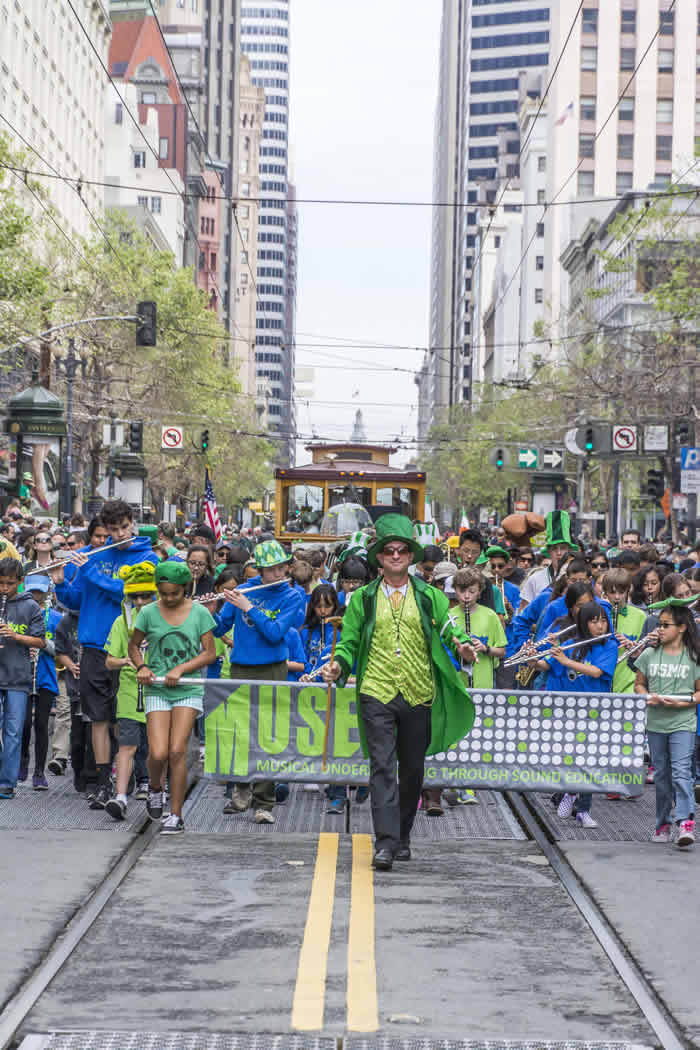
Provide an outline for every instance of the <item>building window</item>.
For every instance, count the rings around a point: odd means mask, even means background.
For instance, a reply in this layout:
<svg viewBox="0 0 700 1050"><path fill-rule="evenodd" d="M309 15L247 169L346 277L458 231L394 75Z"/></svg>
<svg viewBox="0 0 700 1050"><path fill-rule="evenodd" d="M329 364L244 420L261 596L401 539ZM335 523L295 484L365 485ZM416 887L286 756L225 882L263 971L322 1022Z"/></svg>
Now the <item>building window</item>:
<svg viewBox="0 0 700 1050"><path fill-rule="evenodd" d="M544 271L544 257L540 255L536 256L536 262L535 269L538 271Z"/></svg>
<svg viewBox="0 0 700 1050"><path fill-rule="evenodd" d="M541 155L538 159L538 172L546 172L546 157Z"/></svg>
<svg viewBox="0 0 700 1050"><path fill-rule="evenodd" d="M633 183L633 174L630 172L618 172L616 176L616 194L621 195L632 189Z"/></svg>
<svg viewBox="0 0 700 1050"><path fill-rule="evenodd" d="M672 11L660 11L660 35L673 35L674 31L674 12Z"/></svg>
<svg viewBox="0 0 700 1050"><path fill-rule="evenodd" d="M583 46L581 52L581 68L585 71L595 71L597 68L597 47Z"/></svg>
<svg viewBox="0 0 700 1050"><path fill-rule="evenodd" d="M595 154L595 136L591 134L579 134L579 158L593 158Z"/></svg>
<svg viewBox="0 0 700 1050"><path fill-rule="evenodd" d="M246 181L240 184L240 195L246 197L250 196L250 183Z"/></svg>
<svg viewBox="0 0 700 1050"><path fill-rule="evenodd" d="M159 137L159 158L167 160L169 152L169 137Z"/></svg>
<svg viewBox="0 0 700 1050"><path fill-rule="evenodd" d="M578 176L578 196L587 198L593 195L594 191L594 172L589 172L579 171Z"/></svg>
<svg viewBox="0 0 700 1050"><path fill-rule="evenodd" d="M494 238L494 242L495 248L499 248L501 243L501 236L499 235L495 235Z"/></svg>
<svg viewBox="0 0 700 1050"><path fill-rule="evenodd" d="M544 237L544 233L545 231L543 222L539 222L541 223L537 223L536 230L536 235L539 237Z"/></svg>
<svg viewBox="0 0 700 1050"><path fill-rule="evenodd" d="M634 121L635 106L635 102L634 98L623 98L620 102L618 108L618 118L622 121Z"/></svg>
<svg viewBox="0 0 700 1050"><path fill-rule="evenodd" d="M595 121L596 115L596 100L595 96L582 96L580 100L580 120L586 120Z"/></svg>
<svg viewBox="0 0 700 1050"><path fill-rule="evenodd" d="M659 49L658 54L658 71L672 73L674 66L674 54L673 50L667 49Z"/></svg>
<svg viewBox="0 0 700 1050"><path fill-rule="evenodd" d="M247 265L248 263L248 253L247 251L243 251L240 255L240 261L242 265Z"/></svg>
<svg viewBox="0 0 700 1050"><path fill-rule="evenodd" d="M210 266L212 270L215 270L217 265L217 254L214 252L210 252Z"/></svg>
<svg viewBox="0 0 700 1050"><path fill-rule="evenodd" d="M162 198L159 196L151 197L151 209L152 213L157 214L161 214Z"/></svg>
<svg viewBox="0 0 700 1050"><path fill-rule="evenodd" d="M536 288L534 296L535 302L537 304L541 304L543 301L543 288Z"/></svg>
<svg viewBox="0 0 700 1050"><path fill-rule="evenodd" d="M537 189L537 204L545 204L545 189Z"/></svg>
<svg viewBox="0 0 700 1050"><path fill-rule="evenodd" d="M624 47L620 49L620 71L629 71L635 69L635 49Z"/></svg>
<svg viewBox="0 0 700 1050"><path fill-rule="evenodd" d="M623 159L633 159L634 141L634 136L626 134L617 136L618 142L617 157Z"/></svg>
<svg viewBox="0 0 700 1050"><path fill-rule="evenodd" d="M249 205L240 205L237 210L240 218L245 219L249 219L250 209Z"/></svg>
<svg viewBox="0 0 700 1050"><path fill-rule="evenodd" d="M657 136L656 141L656 159L659 160L670 161L672 156L672 136Z"/></svg>
<svg viewBox="0 0 700 1050"><path fill-rule="evenodd" d="M248 277L247 273L243 273L240 277L240 282L242 286L244 286L248 284Z"/></svg>
<svg viewBox="0 0 700 1050"><path fill-rule="evenodd" d="M148 196L137 196L137 202L139 206L146 208L148 207Z"/></svg>
<svg viewBox="0 0 700 1050"><path fill-rule="evenodd" d="M671 124L673 121L673 99L666 99L662 98L657 100L656 107L656 119L657 123L666 123Z"/></svg>
<svg viewBox="0 0 700 1050"><path fill-rule="evenodd" d="M156 93L149 91L145 91L141 93L141 104L152 105L156 104Z"/></svg>
<svg viewBox="0 0 700 1050"><path fill-rule="evenodd" d="M135 150L133 157L133 163L135 168L146 168L146 155L145 150Z"/></svg>
<svg viewBox="0 0 700 1050"><path fill-rule="evenodd" d="M123 104L119 101L115 106L115 124L119 125L123 123Z"/></svg>
<svg viewBox="0 0 700 1050"><path fill-rule="evenodd" d="M595 8L584 8L582 12L582 33L597 33L598 23L598 10Z"/></svg>
<svg viewBox="0 0 700 1050"><path fill-rule="evenodd" d="M621 10L621 33L634 34L636 31L636 10L628 10Z"/></svg>
<svg viewBox="0 0 700 1050"><path fill-rule="evenodd" d="M243 243L248 243L249 239L249 228L245 227L241 229L241 239Z"/></svg>
<svg viewBox="0 0 700 1050"><path fill-rule="evenodd" d="M204 270L205 266L205 253L200 250L199 257L199 262L198 266L199 270Z"/></svg>

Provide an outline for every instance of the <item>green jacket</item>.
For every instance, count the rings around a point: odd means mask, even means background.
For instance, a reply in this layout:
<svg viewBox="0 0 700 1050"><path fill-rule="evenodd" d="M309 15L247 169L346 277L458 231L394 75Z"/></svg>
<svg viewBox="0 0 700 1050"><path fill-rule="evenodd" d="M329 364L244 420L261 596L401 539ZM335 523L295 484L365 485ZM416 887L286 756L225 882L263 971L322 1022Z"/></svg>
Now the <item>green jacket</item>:
<svg viewBox="0 0 700 1050"><path fill-rule="evenodd" d="M474 706L443 644L450 646L455 638L460 644L468 640L463 631L453 623L449 614L449 602L443 593L414 575L410 580L419 612L427 649L431 659L436 693L431 711L431 740L426 754L430 755L446 751L469 732L474 722ZM342 635L334 655L342 669L340 684L344 685L356 662L356 689L358 721L363 753L367 756L366 732L361 715L359 702L362 680L366 670L376 617L377 593L382 580L376 579L354 593L343 618Z"/></svg>

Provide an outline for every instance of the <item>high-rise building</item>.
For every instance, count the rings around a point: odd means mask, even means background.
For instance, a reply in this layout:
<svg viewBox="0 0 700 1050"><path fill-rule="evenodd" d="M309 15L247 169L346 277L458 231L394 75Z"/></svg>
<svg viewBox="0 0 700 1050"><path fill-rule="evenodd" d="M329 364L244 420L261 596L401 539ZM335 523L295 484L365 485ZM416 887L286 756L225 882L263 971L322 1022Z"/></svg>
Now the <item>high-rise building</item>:
<svg viewBox="0 0 700 1050"><path fill-rule="evenodd" d="M435 209L432 250L430 351L427 356L427 381L421 381L421 389L429 389L430 408L421 415L425 427L441 419L453 404L473 399L472 351L473 269L476 254L480 184L493 184L485 190L486 203L495 201L499 151L503 134L509 135L505 150L513 155L505 167L507 176L518 177L518 146L519 72L547 67L549 52L549 7L540 0L443 0L443 11L435 140L434 201L442 206Z"/></svg>
<svg viewBox="0 0 700 1050"><path fill-rule="evenodd" d="M265 113L260 150L260 202L257 237L258 263L257 271L256 366L259 377L263 371L276 373L269 389L268 412L270 437L278 434L278 462L287 463L293 458L294 412L294 279L290 274L290 263L295 257L295 231L291 229L294 214L289 209L288 121L289 117L289 0L256 0L256 6L249 0L245 0L241 10L241 49L250 60L252 83L265 89Z"/></svg>
<svg viewBox="0 0 700 1050"><path fill-rule="evenodd" d="M14 145L28 152L32 169L47 173L57 173L70 179L84 179L80 195L75 191L76 183L52 179L41 180L61 222L70 237L94 235L97 231L88 211L99 212L103 205L104 159L104 104L108 81L97 57L106 65L112 27L106 0L75 0L73 12L67 4L31 3L7 3L0 7L0 113L37 152L33 154L4 120L0 120L0 130L14 138ZM32 207L31 198L27 196L26 207Z"/></svg>
<svg viewBox="0 0 700 1050"><path fill-rule="evenodd" d="M608 0L588 3L574 22L578 4L573 0L562 0L552 8L552 55L560 51L573 22L574 28L562 62L550 89L548 119L548 161L546 199L560 202L622 195L629 190L643 191L679 178L694 168L694 148L700 125L696 86L698 15L696 0L644 0ZM549 208L544 219L545 256L557 261L572 237L570 218L573 206ZM552 335L558 335L560 314L568 307L567 273L557 264L545 272L544 296Z"/></svg>

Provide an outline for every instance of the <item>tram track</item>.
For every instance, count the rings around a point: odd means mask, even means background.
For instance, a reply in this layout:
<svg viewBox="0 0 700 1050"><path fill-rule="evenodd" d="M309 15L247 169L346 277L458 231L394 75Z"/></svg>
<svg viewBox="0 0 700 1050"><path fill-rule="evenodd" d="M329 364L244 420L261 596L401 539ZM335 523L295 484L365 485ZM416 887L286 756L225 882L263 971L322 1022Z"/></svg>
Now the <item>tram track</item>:
<svg viewBox="0 0 700 1050"><path fill-rule="evenodd" d="M683 1036L679 1026L664 1004L596 900L574 869L526 794L506 791L503 797L510 811L529 841L537 847L571 900L655 1035L661 1050L687 1050L691 1045ZM135 835L97 887L78 909L47 951L43 959L7 1003L0 1014L0 1050L13 1050L21 1044L18 1035L38 1001L93 927L123 882L158 836L159 826L145 817L135 830ZM188 792L184 815L194 806L206 788L206 780L193 775ZM359 1046L358 1037L351 1032L346 1035L332 1037L334 1049L345 1050ZM426 1039L420 1046L449 1046L450 1042ZM393 1039L390 1050L403 1050L404 1041ZM377 1032L376 1047L384 1046L383 1037ZM318 1046L326 1046L325 1037L319 1032ZM348 814L345 836L352 838ZM521 1040L516 1045L526 1047L526 1040ZM370 1040L366 1045L374 1048L375 1042ZM406 1047L415 1045L408 1040Z"/></svg>

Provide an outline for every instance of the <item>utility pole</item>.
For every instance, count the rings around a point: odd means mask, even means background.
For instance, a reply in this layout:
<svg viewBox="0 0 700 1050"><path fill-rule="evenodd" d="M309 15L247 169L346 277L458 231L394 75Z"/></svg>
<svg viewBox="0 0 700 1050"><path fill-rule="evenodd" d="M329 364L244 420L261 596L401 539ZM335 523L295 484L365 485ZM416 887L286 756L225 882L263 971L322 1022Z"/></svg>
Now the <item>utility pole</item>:
<svg viewBox="0 0 700 1050"><path fill-rule="evenodd" d="M68 350L65 360L65 369L67 384L66 413L66 422L67 428L63 486L63 513L70 514L72 510L73 446L72 426L73 422L73 387L76 371L77 359L75 353L75 343L71 337L68 344Z"/></svg>

